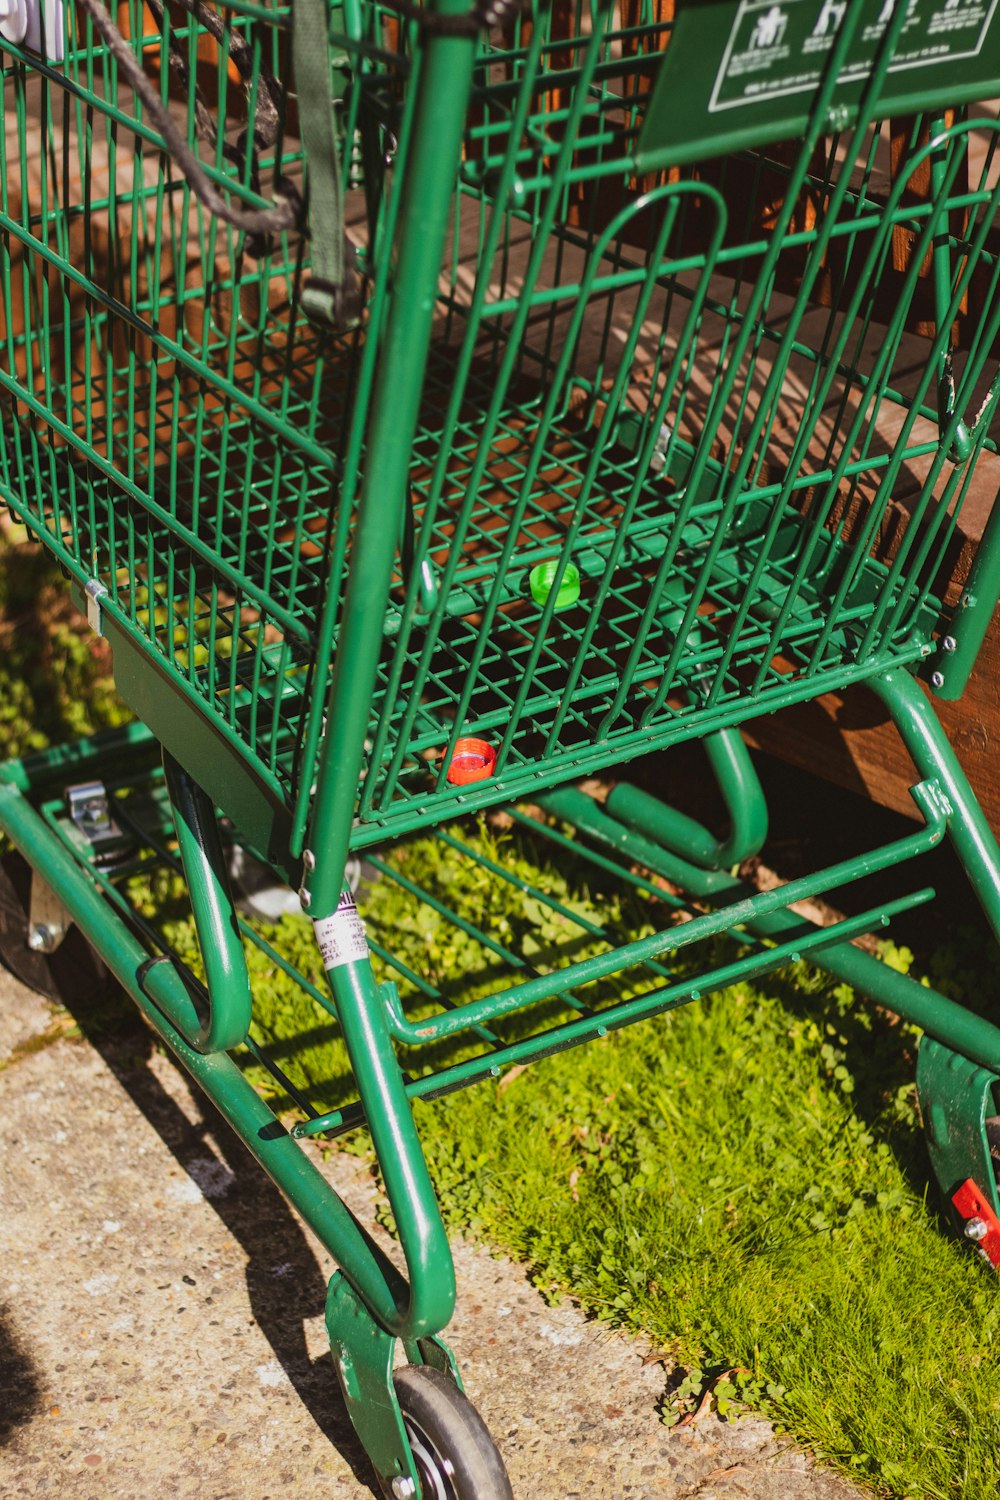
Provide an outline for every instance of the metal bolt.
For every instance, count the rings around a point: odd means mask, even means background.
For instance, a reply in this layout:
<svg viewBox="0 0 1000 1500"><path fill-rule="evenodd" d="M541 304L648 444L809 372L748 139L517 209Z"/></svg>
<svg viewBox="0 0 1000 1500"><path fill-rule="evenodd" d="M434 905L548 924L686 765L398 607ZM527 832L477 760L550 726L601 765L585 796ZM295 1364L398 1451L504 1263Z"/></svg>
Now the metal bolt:
<svg viewBox="0 0 1000 1500"><path fill-rule="evenodd" d="M954 636L948 635L943 638L942 643L943 651L951 653L957 649L957 642Z"/></svg>
<svg viewBox="0 0 1000 1500"><path fill-rule="evenodd" d="M412 1478L406 1475L399 1475L394 1478L391 1485L392 1493L396 1500L411 1500L416 1493L416 1486Z"/></svg>
<svg viewBox="0 0 1000 1500"><path fill-rule="evenodd" d="M303 851L302 859L303 865L303 874L302 883L297 893L300 903L305 910L309 908L311 901L311 894L307 885L308 876L316 867L316 855L308 848Z"/></svg>
<svg viewBox="0 0 1000 1500"><path fill-rule="evenodd" d="M943 673L936 671L931 674L931 683L936 688L940 688L944 686L945 680Z"/></svg>
<svg viewBox="0 0 1000 1500"><path fill-rule="evenodd" d="M971 1240L978 1242L984 1239L989 1232L987 1223L981 1217L974 1217L967 1221L964 1230L965 1236Z"/></svg>
<svg viewBox="0 0 1000 1500"><path fill-rule="evenodd" d="M41 924L35 924L30 927L27 939L27 947L34 952L46 953L54 951L56 945L53 940L53 935L48 926Z"/></svg>

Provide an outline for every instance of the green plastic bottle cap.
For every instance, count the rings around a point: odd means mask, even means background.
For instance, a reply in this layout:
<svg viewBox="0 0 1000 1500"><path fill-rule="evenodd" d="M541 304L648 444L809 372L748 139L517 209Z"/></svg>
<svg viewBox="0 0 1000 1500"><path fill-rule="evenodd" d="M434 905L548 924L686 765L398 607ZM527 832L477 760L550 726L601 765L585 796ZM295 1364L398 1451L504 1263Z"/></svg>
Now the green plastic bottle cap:
<svg viewBox="0 0 1000 1500"><path fill-rule="evenodd" d="M559 568L558 562L554 560L539 565L532 569L529 575L529 586L535 602L540 606L544 606L547 601ZM580 596L581 586L579 570L572 562L568 562L565 567L556 598L555 610L564 609L576 603Z"/></svg>

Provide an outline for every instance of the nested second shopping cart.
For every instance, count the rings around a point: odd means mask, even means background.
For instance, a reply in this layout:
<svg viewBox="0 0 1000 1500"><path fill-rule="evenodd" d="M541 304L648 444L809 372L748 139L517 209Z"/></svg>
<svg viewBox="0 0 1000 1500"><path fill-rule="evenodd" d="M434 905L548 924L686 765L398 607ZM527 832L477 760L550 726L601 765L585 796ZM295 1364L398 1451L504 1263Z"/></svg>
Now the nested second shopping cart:
<svg viewBox="0 0 1000 1500"><path fill-rule="evenodd" d="M582 1043L807 955L925 1028L918 1078L935 1172L994 1265L1000 1260L1000 1211L985 1126L999 1108L1000 1029L889 969L852 941L934 894L909 880L911 862L950 835L995 928L1000 924L1000 852L918 679L944 698L961 695L1000 589L998 523L991 519L956 604L945 602L966 497L995 482L1000 318L999 132L1000 22L979 0L707 0L410 5L407 0L134 2L46 1L4 19L0 491L16 518L59 559L92 626L111 647L118 690L137 718L127 729L7 764L0 773L0 823L36 868L30 941L44 950L74 921L338 1261L326 1318L346 1404L387 1495L505 1496L510 1482L440 1337L455 1303L451 1257L413 1119L422 1100ZM767 810L738 726L854 682L868 686L891 713L915 762L916 831L770 893L752 892L731 871L764 843ZM503 805L552 852L616 871L649 904L650 930L611 938L539 889L531 895L566 925L568 956L519 952L442 892L415 887L395 853L422 831L446 842L477 880L514 877L455 828L457 819ZM349 880L359 858L460 929L482 958L457 996L368 938ZM261 1037L246 955L255 946L297 981L310 1014L341 1029L355 1097L317 1098ZM370 1131L407 1267L403 1278L330 1189L303 1146L361 1124ZM699 738L732 817L722 838L626 779L627 762ZM249 860L295 891L316 935L312 967L279 952L273 929L237 913L229 873ZM153 866L184 874L201 957L186 965L133 891ZM819 929L795 914L793 903L898 868L902 894ZM272 1078L274 1109L247 1082L248 1063Z"/></svg>

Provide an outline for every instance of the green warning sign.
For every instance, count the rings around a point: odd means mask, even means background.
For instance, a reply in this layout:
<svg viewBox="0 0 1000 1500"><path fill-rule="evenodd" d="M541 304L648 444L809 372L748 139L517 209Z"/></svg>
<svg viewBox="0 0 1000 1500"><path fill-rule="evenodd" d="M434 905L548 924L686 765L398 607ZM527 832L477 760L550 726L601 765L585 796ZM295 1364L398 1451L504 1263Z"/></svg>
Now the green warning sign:
<svg viewBox="0 0 1000 1500"><path fill-rule="evenodd" d="M641 170L690 161L799 134L806 128L814 99L832 63L834 45L846 25L852 35L833 90L831 128L843 128L855 118L864 89L874 70L884 73L879 99L880 114L947 107L1000 92L1000 0L686 0L678 0L676 20L651 101L637 156ZM891 56L886 54L886 37L898 3L907 6Z"/></svg>

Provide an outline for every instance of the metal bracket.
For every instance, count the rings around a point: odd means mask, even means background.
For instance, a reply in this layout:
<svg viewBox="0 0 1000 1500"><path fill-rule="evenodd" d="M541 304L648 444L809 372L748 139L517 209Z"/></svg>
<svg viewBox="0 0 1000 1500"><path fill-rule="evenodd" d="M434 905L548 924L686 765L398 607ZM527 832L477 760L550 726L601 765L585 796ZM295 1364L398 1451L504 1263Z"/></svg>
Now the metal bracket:
<svg viewBox="0 0 1000 1500"><path fill-rule="evenodd" d="M99 636L103 636L102 621L102 602L108 595L107 587L97 579L90 579L85 586L87 620L92 630Z"/></svg>
<svg viewBox="0 0 1000 1500"><path fill-rule="evenodd" d="M95 780L65 787L64 794L70 819L75 829L92 851L96 862L106 868L117 857L131 850L131 842L111 815L110 804L106 786L101 780Z"/></svg>
<svg viewBox="0 0 1000 1500"><path fill-rule="evenodd" d="M419 1477L406 1434L392 1376L396 1339L380 1327L339 1270L330 1279L326 1307L326 1324L334 1364L350 1419L384 1486L393 1495L419 1495Z"/></svg>
<svg viewBox="0 0 1000 1500"><path fill-rule="evenodd" d="M972 1179L968 1179L951 1195L953 1206L963 1223L965 1237L972 1242L983 1257L995 1270L1000 1268L1000 1221Z"/></svg>
<svg viewBox="0 0 1000 1500"><path fill-rule="evenodd" d="M464 1392L464 1386L456 1359L450 1347L438 1336L427 1336L412 1343L405 1340L404 1349L411 1364L423 1364L434 1368L451 1379L460 1392Z"/></svg>
<svg viewBox="0 0 1000 1500"><path fill-rule="evenodd" d="M32 870L26 945L32 952L51 954L57 950L65 937L72 923L71 913L37 870Z"/></svg>

